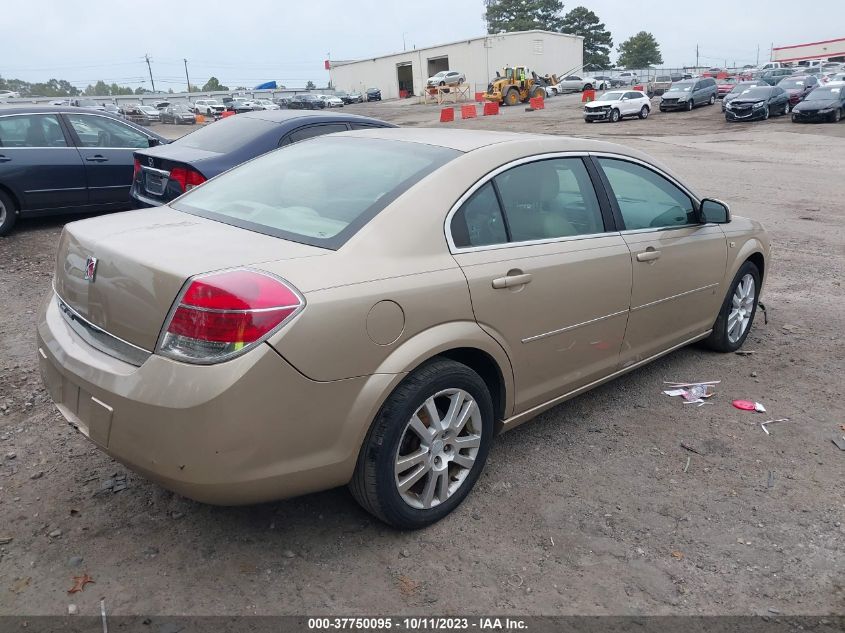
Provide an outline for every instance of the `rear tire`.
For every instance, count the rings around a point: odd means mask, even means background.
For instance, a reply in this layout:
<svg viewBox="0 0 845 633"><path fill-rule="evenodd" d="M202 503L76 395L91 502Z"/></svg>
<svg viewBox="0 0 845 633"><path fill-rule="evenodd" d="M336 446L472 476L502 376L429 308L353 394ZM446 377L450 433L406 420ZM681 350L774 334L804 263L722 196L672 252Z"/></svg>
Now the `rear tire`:
<svg viewBox="0 0 845 633"><path fill-rule="evenodd" d="M373 422L361 449L353 478L349 485L352 495L363 508L388 524L401 529L419 529L444 518L466 498L481 473L492 443L494 412L489 390L478 374L463 364L440 358L422 366L405 378L387 399ZM456 401L455 426L445 429L439 424L449 421L451 407ZM439 420L432 420L430 404ZM458 416L467 420L462 426L457 422ZM457 443L462 440L467 446L462 448ZM409 480L414 482L409 486L401 485ZM418 459L407 459L416 454ZM470 441L477 450L469 447Z"/></svg>
<svg viewBox="0 0 845 633"><path fill-rule="evenodd" d="M593 88L592 84L587 83L583 88L582 91L590 90L594 89Z"/></svg>
<svg viewBox="0 0 845 633"><path fill-rule="evenodd" d="M12 200L4 191L0 190L0 236L4 236L9 234L16 223L17 217L17 209Z"/></svg>
<svg viewBox="0 0 845 633"><path fill-rule="evenodd" d="M638 115L640 119L644 119L648 118L650 111L649 107L645 105L641 108L641 109Z"/></svg>
<svg viewBox="0 0 845 633"><path fill-rule="evenodd" d="M740 268L733 280L713 327L711 335L704 341L704 345L716 351L727 353L736 351L741 348L752 326L758 303L761 280L760 273L756 265L750 261L746 261ZM740 289L740 284L747 284L750 277L752 285L751 293L743 297L743 293ZM732 326L736 327L736 320L741 320L738 336L735 330L732 335ZM743 324L747 318L747 324Z"/></svg>

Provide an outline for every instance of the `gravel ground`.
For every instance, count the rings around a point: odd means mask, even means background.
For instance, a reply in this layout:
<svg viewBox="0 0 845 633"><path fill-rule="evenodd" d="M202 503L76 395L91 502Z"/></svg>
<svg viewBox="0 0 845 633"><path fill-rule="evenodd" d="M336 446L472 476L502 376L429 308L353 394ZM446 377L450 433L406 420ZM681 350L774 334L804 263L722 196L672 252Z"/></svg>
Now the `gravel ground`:
<svg viewBox="0 0 845 633"><path fill-rule="evenodd" d="M15 233L0 243L0 614L65 614L71 602L84 614L97 614L102 596L113 614L482 614L845 614L845 496L841 493L845 456L831 441L845 421L843 393L844 270L845 124L794 125L786 117L752 124L726 124L716 106L613 124L584 124L577 95L549 99L545 111L505 108L500 116L454 122L452 126L598 137L643 149L670 166L701 192L727 200L735 213L761 219L772 234L775 255L763 300L769 311L768 326L759 318L745 345L754 355L718 355L692 346L558 407L495 442L486 471L465 504L443 522L417 533L394 532L359 509L345 489L255 507L219 508L194 503L158 488L106 457L63 422L43 389L35 360L34 325L38 302L49 292L56 242L66 218L21 221ZM437 125L438 108L406 102L383 102L345 108L407 125ZM711 406L689 407L661 394L662 380L721 380ZM733 410L734 397L764 402L771 417L791 418L765 434L758 423L768 417ZM83 592L68 596L73 577L86 572L95 580ZM189 130L158 126L172 137Z"/></svg>

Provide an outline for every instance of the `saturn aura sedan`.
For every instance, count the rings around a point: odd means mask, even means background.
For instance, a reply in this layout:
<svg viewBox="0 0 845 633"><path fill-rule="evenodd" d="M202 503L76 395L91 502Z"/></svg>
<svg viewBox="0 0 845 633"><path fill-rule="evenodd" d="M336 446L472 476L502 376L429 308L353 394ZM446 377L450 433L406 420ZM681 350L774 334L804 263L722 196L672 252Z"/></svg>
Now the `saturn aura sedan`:
<svg viewBox="0 0 845 633"><path fill-rule="evenodd" d="M346 485L365 508L394 527L417 528L441 519L460 504L478 479L497 431L511 429L578 394L698 340L723 353L739 349L748 334L768 267L769 239L757 221L731 215L725 203L703 197L644 154L613 144L572 138L479 131L393 128L362 130L318 137L266 154L218 176L164 206L67 224L59 241L54 287L38 314L37 349L42 377L63 416L102 450L143 475L183 495L214 504L249 504Z"/></svg>

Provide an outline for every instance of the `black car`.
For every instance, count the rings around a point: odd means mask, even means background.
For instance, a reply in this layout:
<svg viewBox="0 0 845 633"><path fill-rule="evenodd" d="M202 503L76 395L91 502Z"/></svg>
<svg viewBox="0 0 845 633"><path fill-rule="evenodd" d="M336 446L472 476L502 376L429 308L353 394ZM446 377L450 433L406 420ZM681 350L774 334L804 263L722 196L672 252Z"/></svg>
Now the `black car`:
<svg viewBox="0 0 845 633"><path fill-rule="evenodd" d="M761 80L752 80L738 83L732 88L730 92L725 95L721 101L721 111L724 113L726 109L726 105L731 101L745 92L755 87L768 85L767 83Z"/></svg>
<svg viewBox="0 0 845 633"><path fill-rule="evenodd" d="M129 192L133 177L133 151L168 142L164 138L145 128L110 114L71 106L57 107L0 108L0 235L8 234L19 215L42 215L66 212L89 212L127 208L130 202Z"/></svg>
<svg viewBox="0 0 845 633"><path fill-rule="evenodd" d="M366 92L366 97L367 101L381 101L382 97L381 94L380 89L376 88L369 88Z"/></svg>
<svg viewBox="0 0 845 633"><path fill-rule="evenodd" d="M221 100L227 111L238 113L249 112L253 111L252 106L248 105L244 99L229 97L223 97Z"/></svg>
<svg viewBox="0 0 845 633"><path fill-rule="evenodd" d="M154 206L164 204L209 179L248 160L278 148L319 135L364 128L396 127L390 123L367 117L329 113L309 113L286 110L267 110L247 113L222 119L174 141L166 146L136 152L136 173L131 195L137 206Z"/></svg>
<svg viewBox="0 0 845 633"><path fill-rule="evenodd" d="M294 96L289 102L287 107L290 109L304 109L311 110L324 109L326 106L325 102L315 95L307 94L300 94Z"/></svg>
<svg viewBox="0 0 845 633"><path fill-rule="evenodd" d="M163 123L172 123L177 125L182 124L190 124L192 125L196 123L196 116L192 110L186 106L182 105L175 105L164 108L160 112L160 121Z"/></svg>
<svg viewBox="0 0 845 633"><path fill-rule="evenodd" d="M750 89L732 100L726 106L725 115L726 121L739 121L762 120L768 119L770 115L785 115L789 108L789 96L783 89L777 86L759 86Z"/></svg>
<svg viewBox="0 0 845 633"><path fill-rule="evenodd" d="M837 122L845 117L845 85L834 85L817 87L801 102L792 108L792 122L825 121Z"/></svg>
<svg viewBox="0 0 845 633"><path fill-rule="evenodd" d="M288 108L292 97L280 97L272 101L281 108Z"/></svg>
<svg viewBox="0 0 845 633"><path fill-rule="evenodd" d="M342 100L344 104L348 105L355 103L359 103L363 101L363 99L361 95L357 93L352 94L344 91L336 91L334 96L336 96Z"/></svg>

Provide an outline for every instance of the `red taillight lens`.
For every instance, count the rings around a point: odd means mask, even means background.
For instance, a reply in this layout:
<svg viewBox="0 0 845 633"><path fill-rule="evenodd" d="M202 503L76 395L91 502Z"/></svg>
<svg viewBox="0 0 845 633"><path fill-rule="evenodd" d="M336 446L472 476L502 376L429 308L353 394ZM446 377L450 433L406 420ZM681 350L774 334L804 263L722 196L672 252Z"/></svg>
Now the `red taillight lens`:
<svg viewBox="0 0 845 633"><path fill-rule="evenodd" d="M141 170L141 166L140 162L138 158L135 158L134 160L133 177L133 181L136 180Z"/></svg>
<svg viewBox="0 0 845 633"><path fill-rule="evenodd" d="M305 303L299 293L291 286L276 276L249 270L235 270L196 277L190 281L166 324L158 348L159 352L169 357L190 362L209 363L227 360L246 351L263 340L302 309Z"/></svg>
<svg viewBox="0 0 845 633"><path fill-rule="evenodd" d="M187 191L205 182L206 178L199 172L189 167L173 167L170 172L169 181L178 183L182 191Z"/></svg>

